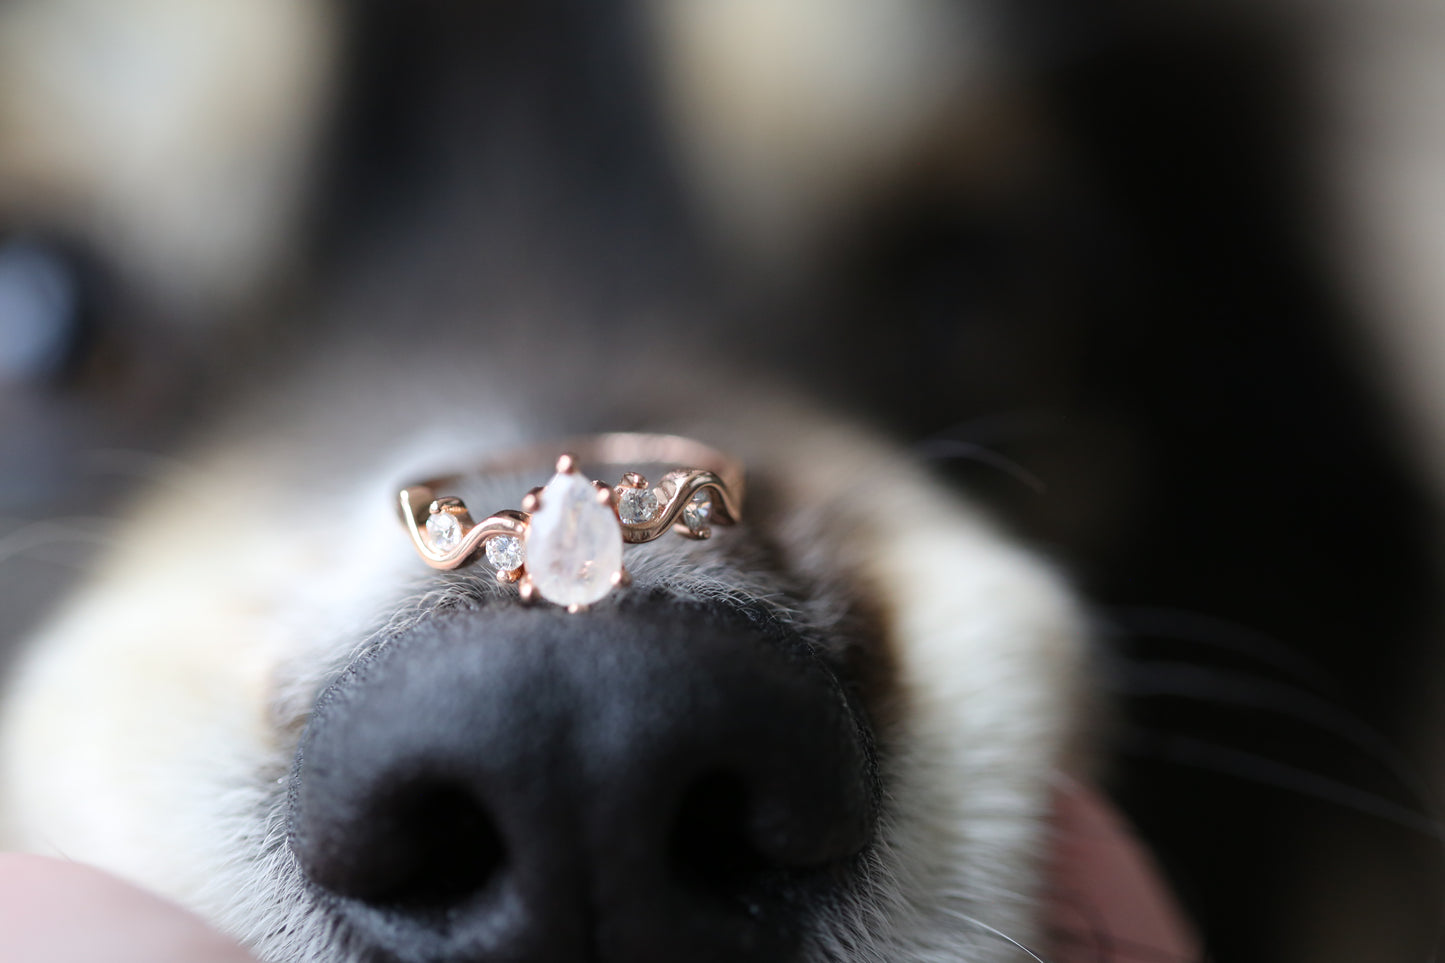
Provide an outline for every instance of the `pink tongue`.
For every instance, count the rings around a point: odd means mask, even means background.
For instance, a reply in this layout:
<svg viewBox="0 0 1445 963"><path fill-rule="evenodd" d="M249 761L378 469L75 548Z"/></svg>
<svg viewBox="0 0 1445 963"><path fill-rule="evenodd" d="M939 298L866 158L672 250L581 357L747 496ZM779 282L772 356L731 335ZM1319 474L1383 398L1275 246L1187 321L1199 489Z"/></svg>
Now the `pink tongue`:
<svg viewBox="0 0 1445 963"><path fill-rule="evenodd" d="M256 963L254 958L183 909L91 866L46 857L0 853L0 959L8 963Z"/></svg>
<svg viewBox="0 0 1445 963"><path fill-rule="evenodd" d="M1201 959L1198 941L1150 857L1114 808L1089 785L1064 777L1055 790L1052 843L1046 892L1048 951L1040 954L1052 963L1118 963L1135 959L1164 963L1193 963Z"/></svg>

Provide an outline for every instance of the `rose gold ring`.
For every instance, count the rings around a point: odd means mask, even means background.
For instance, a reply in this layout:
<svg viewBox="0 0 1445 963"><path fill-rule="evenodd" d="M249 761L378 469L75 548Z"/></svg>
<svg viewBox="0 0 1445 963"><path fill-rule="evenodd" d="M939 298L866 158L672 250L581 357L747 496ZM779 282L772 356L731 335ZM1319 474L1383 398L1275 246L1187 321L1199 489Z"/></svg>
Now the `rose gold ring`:
<svg viewBox="0 0 1445 963"><path fill-rule="evenodd" d="M399 511L418 554L432 568L451 571L484 555L501 583L517 583L523 602L541 598L579 612L631 580L622 561L622 545L648 542L671 530L690 539L710 538L712 525L738 523L743 499L743 473L740 463L707 445L684 437L658 434L610 433L508 452L466 473L457 473L407 486L399 493ZM544 463L558 450L566 452L556 459L554 478L524 495L520 511L504 509L476 522L460 497L437 493L455 489L469 475L524 472ZM652 487L640 473L626 470L616 486L589 480L579 471L581 466L673 466Z"/></svg>

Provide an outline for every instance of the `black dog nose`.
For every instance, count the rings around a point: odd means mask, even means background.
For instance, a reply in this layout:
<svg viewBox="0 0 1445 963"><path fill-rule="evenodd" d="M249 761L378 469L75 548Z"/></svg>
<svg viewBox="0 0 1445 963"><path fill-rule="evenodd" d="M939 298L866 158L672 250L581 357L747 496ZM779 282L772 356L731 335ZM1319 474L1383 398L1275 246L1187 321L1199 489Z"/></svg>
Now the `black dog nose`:
<svg viewBox="0 0 1445 963"><path fill-rule="evenodd" d="M797 636L714 610L659 603L570 615L559 610L500 607L433 619L352 668L324 694L302 740L292 798L292 846L304 872L357 940L384 960L657 963L791 960L812 913L836 893L872 832L877 787L866 721L836 676Z"/></svg>

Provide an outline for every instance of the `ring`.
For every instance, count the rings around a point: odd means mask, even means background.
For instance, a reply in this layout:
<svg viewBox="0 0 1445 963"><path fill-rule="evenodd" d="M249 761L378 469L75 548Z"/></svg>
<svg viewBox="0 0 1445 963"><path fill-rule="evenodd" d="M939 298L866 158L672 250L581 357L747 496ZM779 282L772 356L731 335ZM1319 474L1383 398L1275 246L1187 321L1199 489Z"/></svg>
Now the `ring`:
<svg viewBox="0 0 1445 963"><path fill-rule="evenodd" d="M622 545L648 542L671 530L690 539L707 539L714 525L739 522L743 495L743 472L739 462L700 442L680 436L613 432L508 452L465 473L456 473L407 486L399 492L399 511L418 554L432 568L451 571L485 555L500 582L517 584L523 602L544 599L578 613L631 580L622 561ZM462 499L444 493L470 475L519 472L535 468L558 450L565 452L555 462L555 474L546 485L531 489L522 500L521 511L502 509L476 523ZM625 471L616 485L586 479L580 465L680 465L669 470L652 486L636 471Z"/></svg>

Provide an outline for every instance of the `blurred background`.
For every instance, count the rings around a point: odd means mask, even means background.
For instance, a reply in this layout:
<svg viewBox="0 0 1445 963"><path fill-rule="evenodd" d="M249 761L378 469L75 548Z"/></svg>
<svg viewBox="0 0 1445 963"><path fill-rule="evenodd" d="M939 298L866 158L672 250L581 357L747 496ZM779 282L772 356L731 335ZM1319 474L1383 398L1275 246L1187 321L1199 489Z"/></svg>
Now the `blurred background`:
<svg viewBox="0 0 1445 963"><path fill-rule="evenodd" d="M1117 701L1102 759L1104 784L1145 835L1219 961L1434 960L1445 918L1445 841L1435 796L1441 787L1440 504L1445 468L1445 8L1431 0L1332 0L1238 4L944 0L540 0L522 7L429 0L12 0L0 5L0 664L89 568L131 492L170 471L214 416L314 346L457 310L474 269L518 304L540 289L607 290L594 304L669 305L702 319L742 372L763 367L898 435L1064 569L1093 603L1103 684ZM353 305L379 291L406 311L357 311ZM1155 959L1115 946L1113 959Z"/></svg>

